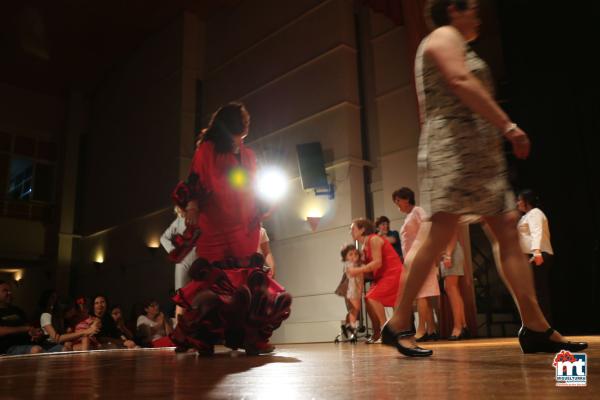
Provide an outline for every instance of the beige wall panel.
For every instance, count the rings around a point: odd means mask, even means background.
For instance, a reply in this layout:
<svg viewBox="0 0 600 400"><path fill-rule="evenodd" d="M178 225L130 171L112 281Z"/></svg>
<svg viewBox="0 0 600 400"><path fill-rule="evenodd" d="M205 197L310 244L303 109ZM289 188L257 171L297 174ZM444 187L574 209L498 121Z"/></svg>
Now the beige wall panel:
<svg viewBox="0 0 600 400"><path fill-rule="evenodd" d="M373 205L373 214L375 219L382 215L386 215L385 206L385 201L387 200L384 196L383 188L381 184L383 182L379 182L376 189L373 188L374 184L371 184L372 191L371 193Z"/></svg>
<svg viewBox="0 0 600 400"><path fill-rule="evenodd" d="M183 58L182 53L183 17L163 29L151 36L133 53L113 68L98 91L91 108L90 132L85 138L85 156L82 162L86 175L83 184L83 206L82 233L86 235L113 226L170 205L169 195L178 178L179 156L182 120L181 111L182 104ZM108 159L112 168L103 168Z"/></svg>
<svg viewBox="0 0 600 400"><path fill-rule="evenodd" d="M383 172L383 211L386 216L393 220L403 220L404 216L393 203L391 199L393 192L401 187L405 186L410 188L415 192L417 204L419 200L417 169L417 147L413 147L408 149L390 154L382 157L381 161Z"/></svg>
<svg viewBox="0 0 600 400"><path fill-rule="evenodd" d="M341 227L347 228L354 216L352 211L359 212L363 215L364 211L356 211L363 201L362 186L356 187L357 176L362 177L362 169L355 167L349 167L349 163L344 163L336 167L327 169L329 181L335 183L335 197L332 201L326 196L315 196L312 190L303 192L299 178L291 180L288 194L273 216L267 223L268 228L276 240L289 239L296 243L296 238L303 236L314 236L306 220L306 216L322 216L318 226L317 232L323 232Z"/></svg>
<svg viewBox="0 0 600 400"><path fill-rule="evenodd" d="M236 9L224 15L216 17L207 23L207 70L210 72L262 39L324 2L320 0L296 0L292 1L270 0L255 0L251 1L242 1Z"/></svg>
<svg viewBox="0 0 600 400"><path fill-rule="evenodd" d="M408 86L400 90L395 91L377 99L377 111L379 124L380 146L380 154L382 155L416 146L418 143L418 137L420 129L416 102L412 86Z"/></svg>
<svg viewBox="0 0 600 400"><path fill-rule="evenodd" d="M354 47L354 34L352 9L346 0L336 0L327 2L302 18L287 26L275 35L271 36L210 75L205 82L205 90L207 102L207 113L228 101L244 96L266 84L343 43L349 46Z"/></svg>
<svg viewBox="0 0 600 400"><path fill-rule="evenodd" d="M165 311L170 304L169 300L174 282L174 266L167 261L165 252L162 247L152 252L146 246L157 245L161 234L168 227L175 217L171 208L167 209L122 225L115 229L82 239L82 254L80 264L72 270L74 286L78 292L88 296L100 291L104 292L112 303L124 304L126 314L131 306L150 297L156 297ZM99 256L105 261L97 268L93 263Z"/></svg>
<svg viewBox="0 0 600 400"><path fill-rule="evenodd" d="M177 21L164 30L153 35L144 42L139 49L113 68L110 74L96 93L93 106L95 110L102 110L102 117L111 119L127 118L127 114L131 108L142 108L147 104L157 100L156 85L173 78L173 74L181 73L182 55L182 27L181 22Z"/></svg>
<svg viewBox="0 0 600 400"><path fill-rule="evenodd" d="M148 95L145 100L124 108L126 113L121 112L117 115L98 105L94 106L91 133L88 137L84 162L88 177L94 178L84 180L85 205L83 217L83 234L90 234L166 206L170 203L169 194L177 181L181 120L180 106L181 90L181 74L174 74L168 79L149 82ZM129 92L127 86L122 86L122 98L137 98ZM110 169L103 168L108 159L112 165Z"/></svg>
<svg viewBox="0 0 600 400"><path fill-rule="evenodd" d="M344 244L352 242L349 229L350 221L337 228L313 233L309 233L305 235L281 240L275 235L276 240L271 244L272 249L277 265L277 274L276 279L295 297L302 297L329 294L333 293L341 277L342 266L340 258L340 249ZM305 311L299 311L300 316Z"/></svg>
<svg viewBox="0 0 600 400"><path fill-rule="evenodd" d="M370 33L371 37L376 37L381 35L388 31L394 29L395 25L393 21L382 13L375 12L369 8L371 32Z"/></svg>
<svg viewBox="0 0 600 400"><path fill-rule="evenodd" d="M353 219L367 216L365 200L365 191L364 168L362 165L351 165L350 168L349 175L351 195L351 216L350 221L342 221L342 225L348 226Z"/></svg>
<svg viewBox="0 0 600 400"><path fill-rule="evenodd" d="M65 99L38 93L0 83L0 103L3 105L0 108L0 130L10 133L43 139L58 139L58 135L64 128L67 115L67 105Z"/></svg>
<svg viewBox="0 0 600 400"><path fill-rule="evenodd" d="M252 115L252 129L254 137L259 137L263 135L286 127L297 121L301 120L345 101L356 105L358 101L356 60L355 50L345 46L341 46L323 57L288 75L283 79L265 87L249 96L241 99L246 104L249 111Z"/></svg>
<svg viewBox="0 0 600 400"><path fill-rule="evenodd" d="M359 109L354 104L343 103L324 112L317 114L274 133L255 140L255 131L252 125L249 137L250 147L254 149L257 155L260 165L276 165L282 167L287 173L290 178L298 177L299 175L296 145L299 144L317 141L321 143L326 164L350 157L361 158L360 120Z"/></svg>
<svg viewBox="0 0 600 400"><path fill-rule="evenodd" d="M5 258L14 259L30 259L39 257L45 253L45 240L46 230L42 222L7 218L0 218L0 232L3 232L0 242L0 255Z"/></svg>
<svg viewBox="0 0 600 400"><path fill-rule="evenodd" d="M373 61L374 68L376 92L377 96L384 94L394 89L402 88L411 84L413 71L413 63L407 59L407 45L406 32L403 27L397 27L372 41Z"/></svg>

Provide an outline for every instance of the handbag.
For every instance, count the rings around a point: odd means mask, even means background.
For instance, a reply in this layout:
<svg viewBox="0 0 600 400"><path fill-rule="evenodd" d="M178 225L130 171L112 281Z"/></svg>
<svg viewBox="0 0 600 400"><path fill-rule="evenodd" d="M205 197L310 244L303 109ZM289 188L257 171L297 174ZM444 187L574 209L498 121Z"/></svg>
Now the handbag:
<svg viewBox="0 0 600 400"><path fill-rule="evenodd" d="M348 289L349 280L345 273L343 273L342 277L334 293L339 296L343 297L347 297L346 296Z"/></svg>

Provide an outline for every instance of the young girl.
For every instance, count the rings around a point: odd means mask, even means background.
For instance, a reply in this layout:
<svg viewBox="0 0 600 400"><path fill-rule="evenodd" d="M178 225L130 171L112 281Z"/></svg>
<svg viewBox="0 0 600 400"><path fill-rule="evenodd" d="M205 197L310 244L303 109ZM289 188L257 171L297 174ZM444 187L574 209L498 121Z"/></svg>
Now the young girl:
<svg viewBox="0 0 600 400"><path fill-rule="evenodd" d="M364 282L363 275L359 274L355 276L350 276L347 272L348 266L358 267L362 265L360 253L354 245L350 244L343 247L341 251L341 257L344 264L344 274L340 283L336 291L337 294L345 298L347 308L348 312L345 320L345 324L342 328L346 337L351 338L355 335L358 323L358 317L360 310Z"/></svg>
<svg viewBox="0 0 600 400"><path fill-rule="evenodd" d="M74 331L77 333L89 333L72 342L72 350L92 350L100 348L100 344L94 334L88 334L92 332L97 333L99 330L101 325L99 320L93 316L90 315L86 297L80 297L76 299L76 306L77 312L73 322L75 326Z"/></svg>

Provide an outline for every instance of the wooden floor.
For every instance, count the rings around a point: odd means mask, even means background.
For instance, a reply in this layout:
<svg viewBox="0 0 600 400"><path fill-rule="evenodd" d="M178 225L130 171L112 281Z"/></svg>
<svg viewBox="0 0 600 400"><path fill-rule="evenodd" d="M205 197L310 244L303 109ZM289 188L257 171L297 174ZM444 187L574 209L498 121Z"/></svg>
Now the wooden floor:
<svg viewBox="0 0 600 400"><path fill-rule="evenodd" d="M251 357L221 348L213 358L202 358L192 354L176 354L171 350L123 350L0 358L0 399L24 399L45 398L64 399L119 398L136 399L293 399L457 399L539 399L570 398L585 399L600 398L600 336L581 338L590 342L588 350L588 386L584 388L555 387L553 362L553 355L522 355L515 339L473 340L455 343L441 342L428 346L434 350L434 356L427 359L409 359L398 354L394 349L380 345L323 343L319 344L280 345L275 354Z"/></svg>

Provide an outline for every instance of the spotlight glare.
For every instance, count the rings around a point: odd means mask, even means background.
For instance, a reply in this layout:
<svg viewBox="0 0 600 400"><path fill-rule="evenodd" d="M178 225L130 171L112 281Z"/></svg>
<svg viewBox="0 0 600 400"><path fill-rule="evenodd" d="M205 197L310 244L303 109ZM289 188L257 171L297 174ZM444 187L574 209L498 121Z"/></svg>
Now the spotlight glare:
<svg viewBox="0 0 600 400"><path fill-rule="evenodd" d="M259 171L256 182L257 182L256 188L258 196L265 201L272 203L274 203L282 199L287 192L288 184L288 180L282 170L274 167L270 167Z"/></svg>

